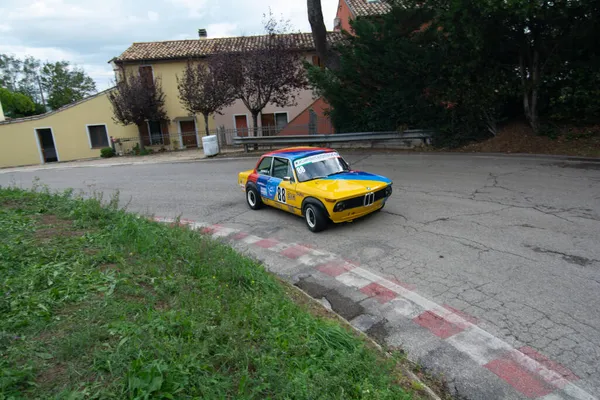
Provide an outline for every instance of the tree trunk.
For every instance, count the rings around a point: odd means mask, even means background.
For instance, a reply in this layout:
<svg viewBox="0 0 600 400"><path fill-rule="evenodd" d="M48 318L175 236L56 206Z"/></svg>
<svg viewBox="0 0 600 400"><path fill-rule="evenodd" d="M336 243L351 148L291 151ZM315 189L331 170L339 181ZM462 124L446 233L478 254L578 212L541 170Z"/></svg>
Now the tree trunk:
<svg viewBox="0 0 600 400"><path fill-rule="evenodd" d="M253 128L253 136L256 137L258 136L258 112L252 112ZM254 150L256 150L258 149L258 145L256 143L254 146Z"/></svg>
<svg viewBox="0 0 600 400"><path fill-rule="evenodd" d="M530 119L530 123L534 131L534 132L538 133L539 129L538 102L538 91L540 83L540 75L539 51L535 48L533 55L533 61L531 71L532 83L531 81L530 113L531 117Z"/></svg>
<svg viewBox="0 0 600 400"><path fill-rule="evenodd" d="M525 60L523 55L520 56L519 62L522 85L524 113L528 122L536 134L539 130L538 101L539 88L541 71L540 72L539 53L538 49L534 49L531 59L531 65L526 67Z"/></svg>
<svg viewBox="0 0 600 400"><path fill-rule="evenodd" d="M337 55L330 51L330 49L327 43L327 32L322 13L321 0L307 0L308 19L311 26L311 29L316 51L323 65L330 69L337 69L339 66L339 61Z"/></svg>
<svg viewBox="0 0 600 400"><path fill-rule="evenodd" d="M205 113L203 114L205 126L205 135L208 136L209 136L209 128L208 117L209 117L208 113Z"/></svg>
<svg viewBox="0 0 600 400"><path fill-rule="evenodd" d="M256 112L257 113L252 112L253 131L252 135L255 137L259 136L258 135L258 114L260 113Z"/></svg>

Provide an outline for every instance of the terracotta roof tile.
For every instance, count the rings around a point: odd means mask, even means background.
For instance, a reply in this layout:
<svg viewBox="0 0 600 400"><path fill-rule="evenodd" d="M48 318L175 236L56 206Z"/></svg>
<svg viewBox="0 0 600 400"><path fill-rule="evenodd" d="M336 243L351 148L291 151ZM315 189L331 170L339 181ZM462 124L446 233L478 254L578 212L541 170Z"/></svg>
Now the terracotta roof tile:
<svg viewBox="0 0 600 400"><path fill-rule="evenodd" d="M251 36L205 39L134 43L124 52L119 56L113 59L115 62L142 61L172 59L181 59L203 57L213 54L224 52L234 52L249 48L254 49L260 48L266 43L267 35L260 36ZM298 50L314 50L314 44L311 32L284 35L289 39L292 46ZM333 43L342 40L342 34L338 32L328 32L328 42Z"/></svg>
<svg viewBox="0 0 600 400"><path fill-rule="evenodd" d="M375 0L371 1L367 0L345 0L354 16L356 17L374 15L379 15L387 13L391 10L391 5L385 0Z"/></svg>

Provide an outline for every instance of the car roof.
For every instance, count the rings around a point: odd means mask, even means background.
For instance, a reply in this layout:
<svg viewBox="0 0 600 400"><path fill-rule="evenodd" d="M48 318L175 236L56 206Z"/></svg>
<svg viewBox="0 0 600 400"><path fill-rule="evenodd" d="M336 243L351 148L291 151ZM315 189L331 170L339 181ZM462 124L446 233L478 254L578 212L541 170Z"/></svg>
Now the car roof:
<svg viewBox="0 0 600 400"><path fill-rule="evenodd" d="M334 152L336 150L328 148L308 147L292 147L290 148L280 149L264 154L264 156L270 156L286 158L292 161L309 156L330 152Z"/></svg>

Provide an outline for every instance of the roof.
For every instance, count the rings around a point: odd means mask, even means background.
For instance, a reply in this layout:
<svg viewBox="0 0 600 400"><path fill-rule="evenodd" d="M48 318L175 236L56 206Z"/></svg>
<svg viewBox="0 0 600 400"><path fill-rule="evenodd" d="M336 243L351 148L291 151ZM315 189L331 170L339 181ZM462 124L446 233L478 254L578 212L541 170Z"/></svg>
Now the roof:
<svg viewBox="0 0 600 400"><path fill-rule="evenodd" d="M59 108L45 113L26 117L10 119L8 118L4 121L0 121L0 125L23 122L41 119L45 118L85 102L105 94L115 88L113 87L107 89L91 95L80 100L70 103Z"/></svg>
<svg viewBox="0 0 600 400"><path fill-rule="evenodd" d="M249 49L259 49L266 45L269 34L259 36L248 36L221 38L203 39L134 43L120 55L112 60L116 62L159 60L196 58L205 57L214 54L228 52L237 52ZM294 33L285 35L293 48L299 51L309 51L315 49L312 33ZM343 36L341 32L328 32L328 43L333 44L342 40Z"/></svg>
<svg viewBox="0 0 600 400"><path fill-rule="evenodd" d="M293 148L288 148L276 150L266 154L263 156L278 156L292 160L295 160L309 156L316 155L329 152L333 152L336 150L328 148L306 147L291 147Z"/></svg>
<svg viewBox="0 0 600 400"><path fill-rule="evenodd" d="M379 15L387 13L392 9L391 5L385 0L377 0L373 1L365 0L344 0L348 6L354 17L366 16L375 15Z"/></svg>

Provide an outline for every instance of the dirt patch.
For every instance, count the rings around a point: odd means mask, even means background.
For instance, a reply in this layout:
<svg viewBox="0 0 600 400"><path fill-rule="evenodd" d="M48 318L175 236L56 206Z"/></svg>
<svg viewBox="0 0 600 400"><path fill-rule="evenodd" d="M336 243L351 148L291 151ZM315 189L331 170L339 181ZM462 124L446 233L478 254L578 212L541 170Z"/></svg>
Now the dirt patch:
<svg viewBox="0 0 600 400"><path fill-rule="evenodd" d="M67 377L66 374L67 367L63 364L54 364L37 375L35 380L38 385L43 386L55 386L57 383L65 381Z"/></svg>
<svg viewBox="0 0 600 400"><path fill-rule="evenodd" d="M590 157L600 157L600 127L579 128L569 127L557 129L551 137L534 134L531 128L526 123L511 123L500 129L497 136L483 142L468 145L455 151L464 152L516 153L563 155Z"/></svg>
<svg viewBox="0 0 600 400"><path fill-rule="evenodd" d="M38 225L46 226L36 230L34 235L37 239L46 241L58 237L76 237L83 236L87 231L73 229L73 225L72 221L61 219L54 215L50 214L44 214L39 218Z"/></svg>
<svg viewBox="0 0 600 400"><path fill-rule="evenodd" d="M101 272L106 273L110 271L120 272L120 270L117 266L116 264L102 264L104 265L100 265L99 268Z"/></svg>

